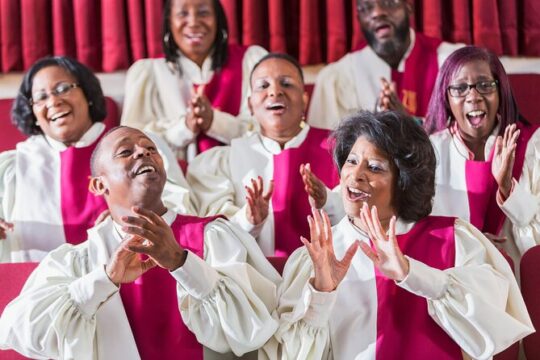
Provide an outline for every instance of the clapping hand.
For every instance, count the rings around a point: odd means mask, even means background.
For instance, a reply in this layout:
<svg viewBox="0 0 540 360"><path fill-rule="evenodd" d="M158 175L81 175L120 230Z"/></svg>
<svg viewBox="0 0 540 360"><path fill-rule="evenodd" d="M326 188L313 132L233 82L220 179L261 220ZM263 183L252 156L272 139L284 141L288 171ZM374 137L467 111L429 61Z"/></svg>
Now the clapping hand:
<svg viewBox="0 0 540 360"><path fill-rule="evenodd" d="M408 275L409 269L409 263L401 251L397 242L395 231L396 218L393 216L390 221L388 234L387 236L379 220L377 208L374 205L371 210L365 202L360 212L360 219L363 229L367 231L375 249L372 249L366 242L361 242L360 246L362 250L373 262L380 272L388 278L397 281L402 281Z"/></svg>
<svg viewBox="0 0 540 360"><path fill-rule="evenodd" d="M186 126L194 133L204 132L208 131L212 123L214 114L212 105L206 95L204 95L204 84L197 87L196 91L192 91L192 96L190 100L188 117L186 119Z"/></svg>
<svg viewBox="0 0 540 360"><path fill-rule="evenodd" d="M273 180L270 181L269 187L267 192L263 194L264 189L262 177L259 176L257 179L251 179L252 187L245 186L247 193L246 199L247 203L246 212L246 216L249 222L254 225L257 225L263 222L268 216L270 200L273 192Z"/></svg>
<svg viewBox="0 0 540 360"><path fill-rule="evenodd" d="M115 251L106 267L106 272L110 280L117 286L124 283L128 283L132 282L156 265L154 261L150 258L144 259L138 253L128 250L130 246L142 244L144 239L138 236L128 235Z"/></svg>
<svg viewBox="0 0 540 360"><path fill-rule="evenodd" d="M14 225L11 223L7 222L4 220L0 218L0 240L6 239L7 235L6 231L13 231Z"/></svg>
<svg viewBox="0 0 540 360"><path fill-rule="evenodd" d="M159 266L170 271L173 271L182 266L186 258L186 252L178 242L175 237L170 227L163 218L152 211L134 207L132 209L136 216L126 216L122 217L122 221L127 225L122 228L127 234L133 235L145 240L141 242L134 242L127 244L126 248L133 252L147 255L151 259Z"/></svg>
<svg viewBox="0 0 540 360"><path fill-rule="evenodd" d="M391 83L383 77L379 80L381 80L381 89L379 94L378 105L378 111L394 110L408 115L408 112L399 98L396 90L395 83Z"/></svg>
<svg viewBox="0 0 540 360"><path fill-rule="evenodd" d="M322 208L325 204L327 199L326 188L325 184L311 171L310 163L306 164L301 164L300 168L300 172L304 185L305 190L309 196L309 201L311 206L318 209Z"/></svg>
<svg viewBox="0 0 540 360"><path fill-rule="evenodd" d="M515 152L520 131L515 124L507 126L502 137L501 136L497 136L492 164L492 173L499 187L499 190L505 199L509 196L512 186L512 174L515 158Z"/></svg>
<svg viewBox="0 0 540 360"><path fill-rule="evenodd" d="M312 281L312 285L317 291L326 292L334 291L344 278L351 264L353 257L358 250L359 242L357 241L350 245L345 254L342 260L337 260L334 252L331 225L329 217L324 210L319 210L312 208L312 216L308 216L308 221L310 229L310 241L301 236L301 242L305 245L313 263L315 276Z"/></svg>

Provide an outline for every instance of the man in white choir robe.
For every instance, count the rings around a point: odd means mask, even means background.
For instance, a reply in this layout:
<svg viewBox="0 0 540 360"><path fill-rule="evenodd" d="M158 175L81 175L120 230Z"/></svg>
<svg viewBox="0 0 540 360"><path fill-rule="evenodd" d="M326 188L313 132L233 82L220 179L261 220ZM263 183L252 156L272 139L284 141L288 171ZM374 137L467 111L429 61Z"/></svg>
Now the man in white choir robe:
<svg viewBox="0 0 540 360"><path fill-rule="evenodd" d="M153 142L141 131L126 127L119 127L108 133L99 144L93 155L91 188L94 193L105 197L112 216L88 231L88 241L76 246L66 244L49 253L28 279L20 295L7 306L0 320L0 348L11 348L31 358L94 359L174 359L180 356L193 359L220 358L224 352L232 351L238 355L257 349L271 337L277 327L277 322L269 313L275 306L275 287L281 277L267 261L252 237L222 218L200 218L177 214L166 208L160 197L166 180L162 160Z"/></svg>
<svg viewBox="0 0 540 360"><path fill-rule="evenodd" d="M368 110L389 109L404 111L416 117L424 117L439 67L450 53L462 45L443 42L438 39L428 37L410 28L409 23L412 7L411 0L357 0L357 14L361 29L367 42L362 48L346 55L338 61L324 67L318 75L315 85L308 118L311 125L329 129L335 128L343 117L360 109Z"/></svg>
<svg viewBox="0 0 540 360"><path fill-rule="evenodd" d="M345 119L335 133L336 144L335 157L341 170L341 189L347 216L332 229L326 213L314 209L309 221L311 230L310 239L303 239L305 247L298 249L289 259L285 267L277 312L280 317L280 326L274 338L264 348L266 357L284 359L363 359L488 359L534 331L533 327L513 273L502 255L477 228L458 218L429 216L434 189L435 169L435 155L425 131L411 119L398 112L367 113L363 112Z"/></svg>
<svg viewBox="0 0 540 360"><path fill-rule="evenodd" d="M193 201L201 216L223 214L256 238L265 255L287 257L301 245L300 236L307 236L309 230L305 220L310 211L310 199L318 207L324 207L331 216L339 220L344 214L339 194L331 191L338 183L338 175L332 159L328 141L329 131L309 126L304 121L308 97L304 89L302 70L295 59L285 54L270 53L254 65L251 77L251 95L248 100L249 108L260 126L260 131L232 141L230 146L217 147L199 155L191 162L186 176L193 192ZM315 175L323 181L314 181Z"/></svg>

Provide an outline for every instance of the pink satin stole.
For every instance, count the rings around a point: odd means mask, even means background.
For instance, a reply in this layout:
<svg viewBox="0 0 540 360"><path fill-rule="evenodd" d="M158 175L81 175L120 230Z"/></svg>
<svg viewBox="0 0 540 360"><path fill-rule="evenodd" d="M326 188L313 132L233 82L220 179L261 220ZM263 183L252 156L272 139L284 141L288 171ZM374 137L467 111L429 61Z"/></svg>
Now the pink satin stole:
<svg viewBox="0 0 540 360"><path fill-rule="evenodd" d="M376 359L424 360L431 360L462 359L461 349L428 314L427 300L397 286L394 281L387 278L376 269L377 300L378 304L377 315L377 328ZM398 242L403 253L432 267L442 270L453 267L455 263L454 217L433 217L429 216L421 220L406 234L398 236Z"/></svg>
<svg viewBox="0 0 540 360"><path fill-rule="evenodd" d="M405 68L403 73L393 69L391 73L391 80L396 83L396 90L399 97L407 109L412 115L425 117L429 101L432 93L439 69L438 65L437 50L442 41L439 39L431 38L417 32L414 46L405 62Z"/></svg>
<svg viewBox="0 0 540 360"><path fill-rule="evenodd" d="M498 190L498 186L492 174L491 169L495 145L493 145L488 161L482 161L466 160L466 165L465 172L470 214L470 222L476 227L484 232L488 232L496 235L500 233L503 224L506 217L497 203L496 196ZM517 121L517 125L520 130L520 135L517 142L514 165L512 173L515 179L519 179L521 175L525 158L525 154L528 142L538 126L526 125Z"/></svg>
<svg viewBox="0 0 540 360"><path fill-rule="evenodd" d="M309 226L306 217L312 212L299 170L301 164L310 163L312 171L317 176L331 189L339 183L339 176L331 155L331 147L328 140L329 131L311 127L305 140L298 148L287 149L274 156L273 162L274 166L273 176L274 182L274 189L272 200L275 228L275 256L287 257L296 249L301 246L300 236L309 237Z"/></svg>
<svg viewBox="0 0 540 360"><path fill-rule="evenodd" d="M203 359L202 345L198 342L195 336L186 326L183 321L179 310L176 289L177 283L170 273L163 268L155 267L144 274L135 281L129 284L123 284L120 289L120 293L123 303L141 358L150 360L159 359ZM204 246L204 226L217 217L202 218L178 215L171 226L176 239L185 249L202 258Z"/></svg>
<svg viewBox="0 0 540 360"><path fill-rule="evenodd" d="M90 159L93 151L106 130L105 130L100 137L89 146L79 148L71 146L60 153L60 162L61 208L65 238L68 243L75 245L81 243L87 239L87 229L93 227L95 220L107 207L103 197L95 195L89 192L88 188L91 175L90 168Z"/></svg>
<svg viewBox="0 0 540 360"><path fill-rule="evenodd" d="M214 108L219 110L236 116L239 113L242 93L242 61L247 48L237 45L229 45L227 61L221 69L215 72L210 82L205 87L204 92ZM225 145L212 137L202 133L197 136L198 151L203 152L215 146ZM195 89L199 86L195 84Z"/></svg>

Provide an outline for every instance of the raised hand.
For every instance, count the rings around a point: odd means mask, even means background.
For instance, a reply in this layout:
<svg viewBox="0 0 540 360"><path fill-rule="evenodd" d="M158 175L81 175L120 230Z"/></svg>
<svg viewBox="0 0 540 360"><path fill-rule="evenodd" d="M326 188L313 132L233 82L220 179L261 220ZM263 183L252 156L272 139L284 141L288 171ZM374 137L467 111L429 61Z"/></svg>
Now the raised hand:
<svg viewBox="0 0 540 360"><path fill-rule="evenodd" d="M127 249L136 253L144 254L148 256L159 266L170 271L176 270L184 264L186 257L185 251L177 241L169 225L158 215L151 211L135 207L131 208L136 216L123 216L122 221L128 225L122 227L122 230L129 234L134 235L142 239L142 242L135 242L125 245Z"/></svg>
<svg viewBox="0 0 540 360"><path fill-rule="evenodd" d="M396 91L395 83L391 83L383 77L380 79L381 83L381 89L379 94L378 103L378 111L395 110L408 115L408 112L399 98Z"/></svg>
<svg viewBox="0 0 540 360"><path fill-rule="evenodd" d="M246 201L247 201L246 214L247 219L252 225L257 225L263 222L266 218L268 216L270 200L273 192L273 180L270 181L268 190L264 195L263 181L261 175L256 179L251 179L252 187L244 186L247 192Z"/></svg>
<svg viewBox="0 0 540 360"><path fill-rule="evenodd" d="M200 85L197 89L195 93L193 93L190 102L190 108L196 123L198 130L204 132L208 131L212 123L214 114L213 110L212 105L207 97L204 93L205 85Z"/></svg>
<svg viewBox="0 0 540 360"><path fill-rule="evenodd" d="M507 126L502 137L497 135L492 164L492 173L499 187L499 190L505 199L509 196L512 186L512 174L515 158L515 152L520 131L515 124L512 124Z"/></svg>
<svg viewBox="0 0 540 360"><path fill-rule="evenodd" d="M14 225L11 223L7 222L4 220L0 218L0 240L2 240L6 239L7 235L6 231L13 231Z"/></svg>
<svg viewBox="0 0 540 360"><path fill-rule="evenodd" d="M111 281L118 286L123 283L131 283L147 271L156 265L152 258L142 259L141 255L128 249L128 247L138 244L140 244L145 240L137 236L128 235L125 239L114 252L109 263L106 267L106 272Z"/></svg>
<svg viewBox="0 0 540 360"><path fill-rule="evenodd" d="M310 163L306 164L301 164L300 168L300 172L304 185L305 190L309 196L309 202L311 206L318 209L322 208L325 204L327 199L326 188L325 184L311 171Z"/></svg>
<svg viewBox="0 0 540 360"><path fill-rule="evenodd" d="M312 216L308 216L308 220L310 229L310 241L301 236L301 241L306 247L313 263L315 276L312 282L313 287L317 290L323 292L329 292L334 291L344 278L350 266L353 257L358 250L359 242L355 241L347 250L342 260L337 260L334 252L330 219L324 210L319 210L312 208Z"/></svg>
<svg viewBox="0 0 540 360"><path fill-rule="evenodd" d="M373 205L371 212L366 202L363 204L360 215L360 219L363 229L367 231L375 249L374 251L366 242L361 242L360 246L362 250L373 262L378 269L382 273L388 278L397 281L402 281L407 275L409 271L409 263L399 248L395 231L396 217L392 217L389 224L389 235L386 235L384 230L379 220L377 208Z"/></svg>

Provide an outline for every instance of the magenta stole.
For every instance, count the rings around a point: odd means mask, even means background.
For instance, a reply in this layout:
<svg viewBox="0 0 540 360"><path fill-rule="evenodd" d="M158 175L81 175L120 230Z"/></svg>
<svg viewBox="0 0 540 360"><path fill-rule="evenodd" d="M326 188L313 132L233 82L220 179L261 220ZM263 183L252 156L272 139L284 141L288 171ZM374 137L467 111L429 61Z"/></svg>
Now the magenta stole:
<svg viewBox="0 0 540 360"><path fill-rule="evenodd" d="M376 359L429 360L462 359L462 353L460 348L428 314L427 300L397 286L394 281L387 278L376 269L377 303L378 301ZM454 228L455 218L430 216L421 220L407 233L397 237L399 245L403 253L434 268L442 270L453 267L455 263L455 257Z"/></svg>
<svg viewBox="0 0 540 360"><path fill-rule="evenodd" d="M60 153L60 162L61 208L65 238L67 243L75 245L81 243L87 239L87 229L93 227L95 220L107 207L103 197L94 195L88 190L89 182L91 176L90 169L90 161L91 155L102 136L107 132L106 128L101 135L89 146L79 148L71 146Z"/></svg>
<svg viewBox="0 0 540 360"><path fill-rule="evenodd" d="M236 116L239 113L242 93L242 61L247 48L237 45L229 45L228 50L228 56L226 62L220 70L215 72L210 82L205 87L204 92L214 108L219 110ZM197 144L199 153L205 151L215 146L224 145L224 144L211 137L201 132L197 137ZM198 84L193 86L197 88Z"/></svg>
<svg viewBox="0 0 540 360"><path fill-rule="evenodd" d="M495 146L494 144L490 154L488 161L482 161L466 160L466 165L465 172L470 214L470 222L483 232L488 232L497 235L499 234L506 218L496 201L496 195L498 190L498 186L492 174L491 169ZM518 121L516 124L520 130L520 134L517 143L514 166L512 172L514 178L519 180L522 172L525 158L525 154L528 142L538 127L539 126L526 125Z"/></svg>
<svg viewBox="0 0 540 360"><path fill-rule="evenodd" d="M203 359L202 345L198 342L194 334L187 328L182 319L179 310L176 289L176 281L167 270L159 267L155 267L131 283L121 285L120 293L129 323L140 355L142 359ZM204 245L204 227L217 217L201 218L190 216L177 215L171 227L176 239L185 249L202 258Z"/></svg>
<svg viewBox="0 0 540 360"><path fill-rule="evenodd" d="M423 117L426 115L428 105L434 86L438 72L438 67L437 50L442 41L438 39L427 37L417 32L415 43L408 57L405 61L405 68L403 73L399 72L393 68L391 72L391 80L396 83L396 90L403 104L410 114Z"/></svg>
<svg viewBox="0 0 540 360"><path fill-rule="evenodd" d="M299 236L309 237L309 226L306 218L312 212L299 170L301 164L310 163L312 172L322 180L328 188L334 188L339 182L339 175L332 158L328 138L330 131L311 127L305 140L299 147L287 149L273 157L274 171L273 169L274 191L272 197L272 204L274 217L275 243L275 256L282 257L287 257L302 244Z"/></svg>

